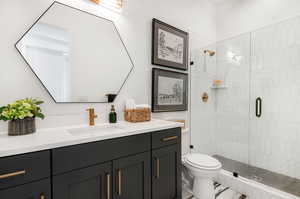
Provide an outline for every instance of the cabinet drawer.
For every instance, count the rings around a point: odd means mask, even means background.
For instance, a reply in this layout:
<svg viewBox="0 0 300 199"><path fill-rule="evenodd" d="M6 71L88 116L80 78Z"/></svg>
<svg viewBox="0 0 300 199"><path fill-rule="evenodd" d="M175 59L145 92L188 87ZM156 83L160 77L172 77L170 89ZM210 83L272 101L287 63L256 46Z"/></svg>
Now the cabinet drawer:
<svg viewBox="0 0 300 199"><path fill-rule="evenodd" d="M3 199L51 199L51 188L50 179L47 179L43 180L15 187L3 190L0 190L0 198Z"/></svg>
<svg viewBox="0 0 300 199"><path fill-rule="evenodd" d="M174 129L170 129L159 131L152 133L152 148L158 148L174 144L181 143L181 128L172 128Z"/></svg>
<svg viewBox="0 0 300 199"><path fill-rule="evenodd" d="M55 149L52 152L52 157L53 171L54 175L77 169L86 167L108 161L116 159L122 157L147 151L151 150L151 139L150 134L140 134L142 135L137 135L107 140L96 142Z"/></svg>
<svg viewBox="0 0 300 199"><path fill-rule="evenodd" d="M20 155L0 158L0 189L1 189L22 184L48 177L50 176L50 151L43 151L41 152L31 153Z"/></svg>
<svg viewBox="0 0 300 199"><path fill-rule="evenodd" d="M112 192L111 193L112 187L112 174L111 169L112 165L111 162L106 163L85 168L73 171L61 175L53 176L53 199L102 199L111 198Z"/></svg>

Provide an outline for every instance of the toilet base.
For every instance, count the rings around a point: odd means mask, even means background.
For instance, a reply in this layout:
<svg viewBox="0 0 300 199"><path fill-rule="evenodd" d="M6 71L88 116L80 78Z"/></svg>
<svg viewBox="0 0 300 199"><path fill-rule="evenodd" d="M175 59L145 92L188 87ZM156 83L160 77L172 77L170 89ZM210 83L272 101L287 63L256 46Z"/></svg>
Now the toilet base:
<svg viewBox="0 0 300 199"><path fill-rule="evenodd" d="M200 178L196 178L194 179L193 192L194 196L198 199L215 199L215 194L213 180L211 179L205 178L207 179Z"/></svg>

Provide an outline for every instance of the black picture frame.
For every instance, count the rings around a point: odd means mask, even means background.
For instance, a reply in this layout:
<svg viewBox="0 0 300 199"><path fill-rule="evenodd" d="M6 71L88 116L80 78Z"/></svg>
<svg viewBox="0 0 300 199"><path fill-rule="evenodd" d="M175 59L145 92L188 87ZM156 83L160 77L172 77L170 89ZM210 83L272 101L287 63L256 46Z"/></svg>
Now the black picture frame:
<svg viewBox="0 0 300 199"><path fill-rule="evenodd" d="M177 72L171 71L155 68L153 68L152 71L152 112L168 112L183 111L187 111L188 109L188 74L184 73ZM173 97L170 99L175 99L174 94L176 97L175 93L171 94L165 95L167 97L163 99L165 97L161 94L159 94L159 87L162 86L160 80L159 82L159 77L163 77L174 79L183 80L183 84L181 89L177 89L182 91L178 93L182 92L180 97L179 98L182 103L180 104L176 104L172 105L166 103L166 104L159 102L159 96L161 96L163 100L167 99L168 101L170 96ZM174 85L173 87L168 89L175 91L174 90Z"/></svg>
<svg viewBox="0 0 300 199"><path fill-rule="evenodd" d="M186 32L170 25L159 20L154 18L152 21L152 64L181 70L188 70L188 59L189 39L189 34ZM162 51L167 53L174 52L171 54L175 55L174 54L179 56L178 60L179 62L173 61L169 61L171 60L167 58L165 59L159 58L165 53L159 53L159 42L164 41L165 36L166 35L162 33L170 33L169 36L171 36L184 39L183 40L182 49L174 51L174 48L166 47L165 46L166 51ZM164 35L164 37L163 38L159 38L159 30L164 31L160 33ZM181 64L180 62L181 58L182 60ZM167 50L170 49L172 50ZM176 52L178 53L173 53ZM169 58L171 57L170 55Z"/></svg>

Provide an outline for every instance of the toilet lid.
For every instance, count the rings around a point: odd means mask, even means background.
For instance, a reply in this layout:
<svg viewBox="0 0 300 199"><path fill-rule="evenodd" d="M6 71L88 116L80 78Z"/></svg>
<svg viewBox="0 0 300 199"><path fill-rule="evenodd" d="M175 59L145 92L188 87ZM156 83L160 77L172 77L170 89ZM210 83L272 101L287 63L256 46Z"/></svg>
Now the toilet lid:
<svg viewBox="0 0 300 199"><path fill-rule="evenodd" d="M210 156L202 154L194 153L186 156L186 160L190 165L201 168L213 169L221 167L221 163L216 159Z"/></svg>

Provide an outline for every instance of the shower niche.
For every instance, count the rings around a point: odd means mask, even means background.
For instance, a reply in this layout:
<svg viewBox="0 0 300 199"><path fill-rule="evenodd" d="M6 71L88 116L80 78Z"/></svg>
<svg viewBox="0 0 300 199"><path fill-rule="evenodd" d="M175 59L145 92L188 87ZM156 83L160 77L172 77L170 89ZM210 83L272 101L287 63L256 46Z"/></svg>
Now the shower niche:
<svg viewBox="0 0 300 199"><path fill-rule="evenodd" d="M196 66L191 69L191 143L194 147L193 152L199 152L214 155L226 164L230 164L226 170L237 171L239 166L244 165L246 169L241 171L240 175L269 185L300 197L300 146L300 34L300 16L282 22L206 46L202 49L211 49L216 52L214 56L209 56L204 53L198 53ZM194 94L209 87L213 88L213 95L210 104L202 105L199 99ZM215 80L222 80L225 89L214 88L211 83ZM299 188L294 187L298 184Z"/></svg>

